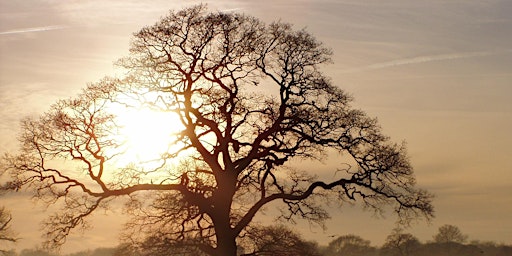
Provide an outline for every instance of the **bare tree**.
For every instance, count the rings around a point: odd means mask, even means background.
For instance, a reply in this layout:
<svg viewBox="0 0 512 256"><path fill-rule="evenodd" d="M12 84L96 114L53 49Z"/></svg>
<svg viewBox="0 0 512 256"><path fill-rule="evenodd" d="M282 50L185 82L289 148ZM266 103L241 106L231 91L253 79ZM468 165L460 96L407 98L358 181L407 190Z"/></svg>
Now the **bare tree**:
<svg viewBox="0 0 512 256"><path fill-rule="evenodd" d="M13 231L10 225L12 220L12 217L10 213L4 207L0 207L0 242L7 242L11 243L17 241L16 235ZM0 248L0 255L9 255L9 251L4 248Z"/></svg>
<svg viewBox="0 0 512 256"><path fill-rule="evenodd" d="M417 238L411 234L402 232L404 231L400 228L395 228L390 235L388 235L384 244L382 247L382 251L383 251L385 255L393 255L404 256L413 255L414 251L420 248L421 244Z"/></svg>
<svg viewBox="0 0 512 256"><path fill-rule="evenodd" d="M345 256L367 256L376 255L376 248L372 247L369 240L366 240L359 236L351 234L347 235L340 236L330 242L329 243L326 250L326 256L336 256L340 255Z"/></svg>
<svg viewBox="0 0 512 256"><path fill-rule="evenodd" d="M456 226L447 224L440 227L439 228L438 233L433 237L434 241L434 242L441 243L448 243L450 242L463 243L467 241L468 236L463 234L459 228Z"/></svg>
<svg viewBox="0 0 512 256"><path fill-rule="evenodd" d="M10 226L12 219L11 213L4 208L6 207L1 207L0 210L0 240L4 241L8 241L15 242L17 238L14 238L14 234L13 234L11 229Z"/></svg>
<svg viewBox="0 0 512 256"><path fill-rule="evenodd" d="M85 218L99 208L107 207L112 198L129 195L128 211L135 217L127 226L127 236L131 242L144 241L143 234L155 235L177 243L190 242L209 255L236 255L237 248L236 239L246 233L254 216L266 205L272 202L282 202L282 218L292 220L297 217L320 223L328 217L317 199L334 198L340 201L360 201L366 207L379 212L391 205L401 222L423 217L427 219L433 217L432 195L415 187L415 178L403 144L394 144L383 134L375 119L350 106L351 97L335 85L319 71L319 66L330 62L331 51L304 30L293 30L290 24L278 23L265 24L253 17L234 13L210 13L201 5L171 13L152 26L145 27L134 35L129 56L118 61L128 75L120 79L107 78L88 87L78 98L60 101L39 119L23 120L21 137L22 153L3 158L19 186L34 188L34 194L49 203L64 202L64 208L46 221L48 246L60 246L73 228L87 226ZM122 156L124 144L119 142L118 123L109 106L117 103L129 107L137 104L178 116L181 130L172 137L169 148L152 165L133 163L121 166L116 160ZM289 165L292 160L325 160L332 151L344 156L355 168L332 170L337 175L331 180L320 180L315 169L293 170ZM182 159L181 165L171 164L173 159Z"/></svg>
<svg viewBox="0 0 512 256"><path fill-rule="evenodd" d="M11 226L12 216L10 212L4 207L2 207L4 206L0 207L0 244L4 243L5 242L9 243L13 243L17 241L18 239L17 235L13 230ZM9 185L10 185L8 182L7 184L1 185L0 188L0 196L10 189ZM3 244L0 248L0 255L9 255L10 251L3 249ZM1 171L0 174L2 174Z"/></svg>

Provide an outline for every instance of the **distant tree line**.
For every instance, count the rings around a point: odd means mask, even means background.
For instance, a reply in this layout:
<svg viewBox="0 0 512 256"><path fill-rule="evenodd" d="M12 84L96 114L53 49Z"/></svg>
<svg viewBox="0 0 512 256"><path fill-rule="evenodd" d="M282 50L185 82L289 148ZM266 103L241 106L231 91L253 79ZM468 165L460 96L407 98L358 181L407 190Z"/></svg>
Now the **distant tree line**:
<svg viewBox="0 0 512 256"><path fill-rule="evenodd" d="M239 242L238 256L294 256L298 255L307 256L429 256L433 255L440 256L512 256L512 245L498 244L494 242L468 241L468 236L462 233L458 227L453 225L443 225L433 237L433 240L423 243L413 235L398 228L393 230L387 237L385 243L380 247L372 246L369 240L353 234L344 235L336 237L325 246L320 246L315 242L305 240L297 233L281 225L256 228ZM134 245L124 243L115 248L103 248L64 255L69 256L158 256L170 255L177 256L199 256L204 255L197 249L184 243L179 245L168 243L164 240L157 237L149 237L146 243ZM59 256L59 254L47 252L41 249L25 249L18 253L14 251L4 252L4 255L13 256Z"/></svg>

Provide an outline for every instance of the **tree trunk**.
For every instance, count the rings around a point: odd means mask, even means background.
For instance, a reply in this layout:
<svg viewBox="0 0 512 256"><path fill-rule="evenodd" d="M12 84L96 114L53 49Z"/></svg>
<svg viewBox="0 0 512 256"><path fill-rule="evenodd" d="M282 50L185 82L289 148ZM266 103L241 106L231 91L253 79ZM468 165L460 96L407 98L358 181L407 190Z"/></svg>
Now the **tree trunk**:
<svg viewBox="0 0 512 256"><path fill-rule="evenodd" d="M237 252L236 237L227 233L233 233L229 231L227 232L220 232L218 229L216 233L217 242L216 255L221 256L236 256Z"/></svg>
<svg viewBox="0 0 512 256"><path fill-rule="evenodd" d="M236 176L230 175L230 172L225 172L224 175L217 177L217 179L219 190L217 190L214 196L214 203L216 211L212 219L216 235L217 247L215 250L216 256L237 256L237 249L236 240L237 234L234 233L230 220L231 208L233 197L236 191Z"/></svg>
<svg viewBox="0 0 512 256"><path fill-rule="evenodd" d="M236 256L237 250L236 239L237 235L235 235L230 222L230 211L229 206L224 205L224 210L219 209L216 218L213 218L213 222L216 236L217 244L215 251L215 256Z"/></svg>

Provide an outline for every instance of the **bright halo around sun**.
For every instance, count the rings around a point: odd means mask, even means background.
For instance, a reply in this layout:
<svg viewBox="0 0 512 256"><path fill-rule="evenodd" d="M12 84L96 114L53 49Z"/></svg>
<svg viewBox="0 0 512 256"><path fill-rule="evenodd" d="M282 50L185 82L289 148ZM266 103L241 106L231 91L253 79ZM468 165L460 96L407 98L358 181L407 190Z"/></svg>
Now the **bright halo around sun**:
<svg viewBox="0 0 512 256"><path fill-rule="evenodd" d="M113 112L117 116L116 121L119 127L119 139L122 143L122 151L116 158L116 163L120 165L135 164L150 168L158 166L162 163L162 155L172 152L175 152L180 145L176 145L176 136L182 129L182 125L176 113L172 112L164 112L153 110L149 108L134 108L116 107Z"/></svg>

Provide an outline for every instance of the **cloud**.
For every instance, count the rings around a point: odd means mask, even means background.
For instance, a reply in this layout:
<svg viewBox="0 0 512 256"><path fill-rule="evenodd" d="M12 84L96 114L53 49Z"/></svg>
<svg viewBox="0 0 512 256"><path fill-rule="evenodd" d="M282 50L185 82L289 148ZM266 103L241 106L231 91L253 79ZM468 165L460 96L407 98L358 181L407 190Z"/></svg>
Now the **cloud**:
<svg viewBox="0 0 512 256"><path fill-rule="evenodd" d="M220 10L220 12L228 13L231 12L238 12L244 10L244 8L240 8L241 7L237 8L229 8Z"/></svg>
<svg viewBox="0 0 512 256"><path fill-rule="evenodd" d="M459 59L477 57L487 56L500 54L505 53L512 53L512 48L507 50L499 51L487 51L469 52L465 52L449 54L430 55L424 56L420 56L412 58L407 58L394 60L386 62L372 64L367 66L356 68L343 70L341 73L356 73L365 71L381 69L399 66L423 63L437 61L441 61Z"/></svg>
<svg viewBox="0 0 512 256"><path fill-rule="evenodd" d="M67 26L59 25L53 25L51 26L35 27L18 29L14 30L11 30L0 32L0 35L17 34L23 33L40 32L46 31L63 29L67 28Z"/></svg>
<svg viewBox="0 0 512 256"><path fill-rule="evenodd" d="M162 15L166 14L168 9L174 9L182 5L175 1L158 0L152 1L147 1L129 0L123 1L101 0L91 0L89 1L54 1L52 5L59 15L72 24L89 27L112 25L132 25L136 26L154 22L155 19Z"/></svg>

